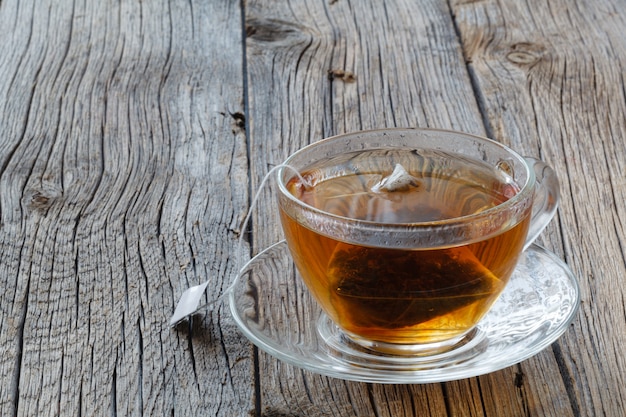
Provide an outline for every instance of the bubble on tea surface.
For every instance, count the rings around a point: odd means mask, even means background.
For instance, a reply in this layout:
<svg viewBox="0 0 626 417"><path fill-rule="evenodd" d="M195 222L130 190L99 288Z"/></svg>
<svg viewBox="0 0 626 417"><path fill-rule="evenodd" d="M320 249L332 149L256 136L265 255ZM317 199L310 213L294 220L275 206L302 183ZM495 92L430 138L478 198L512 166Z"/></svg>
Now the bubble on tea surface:
<svg viewBox="0 0 626 417"><path fill-rule="evenodd" d="M377 327L390 329L414 326L451 313L492 296L501 290L503 283L479 262L470 250L464 247L439 250L411 251L362 247L340 244L334 252L329 267L329 275L335 291L331 298L335 307L342 310L340 314L350 316L350 321L360 327Z"/></svg>

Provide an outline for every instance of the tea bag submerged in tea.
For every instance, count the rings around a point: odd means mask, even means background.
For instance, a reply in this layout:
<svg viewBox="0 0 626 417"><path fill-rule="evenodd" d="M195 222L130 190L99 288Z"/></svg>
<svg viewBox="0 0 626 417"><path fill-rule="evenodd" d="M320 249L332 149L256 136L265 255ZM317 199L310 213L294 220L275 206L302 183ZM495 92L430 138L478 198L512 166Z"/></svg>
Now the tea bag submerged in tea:
<svg viewBox="0 0 626 417"><path fill-rule="evenodd" d="M329 273L335 291L331 296L331 301L349 323L361 328L374 327L392 329L416 325L448 314L498 293L504 284L479 262L469 249L463 247L438 250L410 251L362 247L340 243L330 262ZM451 316L448 322L455 322L455 318Z"/></svg>
<svg viewBox="0 0 626 417"><path fill-rule="evenodd" d="M439 207L434 207L429 201L430 195L424 192L430 182L430 178L418 178L412 175L400 164L396 164L393 170L385 173L373 171L357 171L353 174L336 177L317 183L310 189L299 195L301 200L328 213L350 218L389 224L438 220L449 215Z"/></svg>
<svg viewBox="0 0 626 417"><path fill-rule="evenodd" d="M385 192L406 191L413 187L419 187L420 183L418 179L410 175L401 164L396 164L392 173L388 176L384 177L377 183L371 187L371 191L376 193Z"/></svg>

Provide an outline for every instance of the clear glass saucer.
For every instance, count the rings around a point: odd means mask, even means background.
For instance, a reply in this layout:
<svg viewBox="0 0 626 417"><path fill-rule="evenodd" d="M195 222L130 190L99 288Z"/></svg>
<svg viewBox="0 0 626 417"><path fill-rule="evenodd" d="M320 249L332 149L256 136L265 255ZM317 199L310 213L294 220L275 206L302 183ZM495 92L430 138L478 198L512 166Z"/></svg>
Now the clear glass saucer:
<svg viewBox="0 0 626 417"><path fill-rule="evenodd" d="M368 350L357 345L344 336L319 308L298 275L285 242L281 241L258 254L243 268L229 294L231 313L244 335L261 349L287 363L324 375L349 380L377 383L429 383L456 380L485 374L516 364L534 355L554 342L567 328L576 314L579 302L579 290L577 282L569 267L552 253L534 244L526 250L505 290L491 310L466 339L447 352L431 356L402 356L386 355Z"/></svg>

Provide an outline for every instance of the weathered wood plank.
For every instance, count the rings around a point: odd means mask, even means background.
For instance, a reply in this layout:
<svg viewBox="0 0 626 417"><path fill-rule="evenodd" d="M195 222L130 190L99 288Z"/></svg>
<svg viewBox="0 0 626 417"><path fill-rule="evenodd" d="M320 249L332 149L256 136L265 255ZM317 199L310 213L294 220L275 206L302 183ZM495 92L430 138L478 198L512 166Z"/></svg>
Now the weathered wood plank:
<svg viewBox="0 0 626 417"><path fill-rule="evenodd" d="M1 256L0 375L0 405L3 415L244 415L254 408L251 349L236 329L223 305L198 316L190 328L170 329L167 322L179 295L189 286L211 278L210 292L225 288L234 274L231 258L247 203L247 154L242 119L244 97L240 2L19 2L7 0L0 3L0 109L0 238Z"/></svg>
<svg viewBox="0 0 626 417"><path fill-rule="evenodd" d="M339 0L327 2L283 2L249 1L246 6L250 141L254 150L251 170L256 186L269 168L282 162L290 153L307 144L333 134L362 129L397 126L413 126L449 128L484 134L482 121L446 1L428 1L416 8L413 2L351 2ZM261 353L260 357L261 415L354 416L376 415L380 416L445 415L454 398L476 398L475 407L466 407L465 415L483 415L476 387L463 383L405 386L368 385L326 378L296 369ZM280 235L273 191L271 186L262 193L261 204L254 219L254 245L257 251L278 239Z"/></svg>
<svg viewBox="0 0 626 417"><path fill-rule="evenodd" d="M453 5L465 54L481 94L481 102L493 133L498 139L532 153L537 152L556 169L561 179L563 195L558 224L546 238L547 245L562 254L580 280L583 301L578 321L552 349L562 375L560 382L544 354L521 365L523 373L530 376L524 383L524 390L532 391L529 415L621 415L626 398L626 366L619 341L626 340L625 288L622 282L626 272L625 233L623 221L625 215L626 109L625 79L626 47L622 29L626 21L622 2L602 0L583 2L555 1L547 3L535 2L455 1ZM502 400L500 391L494 389L492 401L500 406Z"/></svg>

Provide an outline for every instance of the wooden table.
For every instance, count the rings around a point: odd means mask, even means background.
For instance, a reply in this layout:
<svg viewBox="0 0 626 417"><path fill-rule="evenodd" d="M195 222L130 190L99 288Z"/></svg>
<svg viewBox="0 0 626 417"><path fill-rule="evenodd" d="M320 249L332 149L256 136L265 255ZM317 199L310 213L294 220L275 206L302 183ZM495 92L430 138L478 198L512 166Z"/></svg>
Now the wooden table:
<svg viewBox="0 0 626 417"><path fill-rule="evenodd" d="M626 2L622 0L392 0L104 1L0 0L0 415L5 416L545 416L623 416L626 400L626 58ZM394 126L450 128L488 136L552 165L562 181L562 199L558 214L539 241L569 264L580 281L582 303L576 320L556 343L523 363L487 375L445 383L405 385L366 384L325 377L283 363L257 349L238 331L225 303L201 311L189 326L169 327L168 320L183 290L210 278L209 294L223 290L235 277L237 240L253 194L265 174L299 147L331 135L349 131ZM244 260L281 238L270 186L262 193L245 240Z"/></svg>

